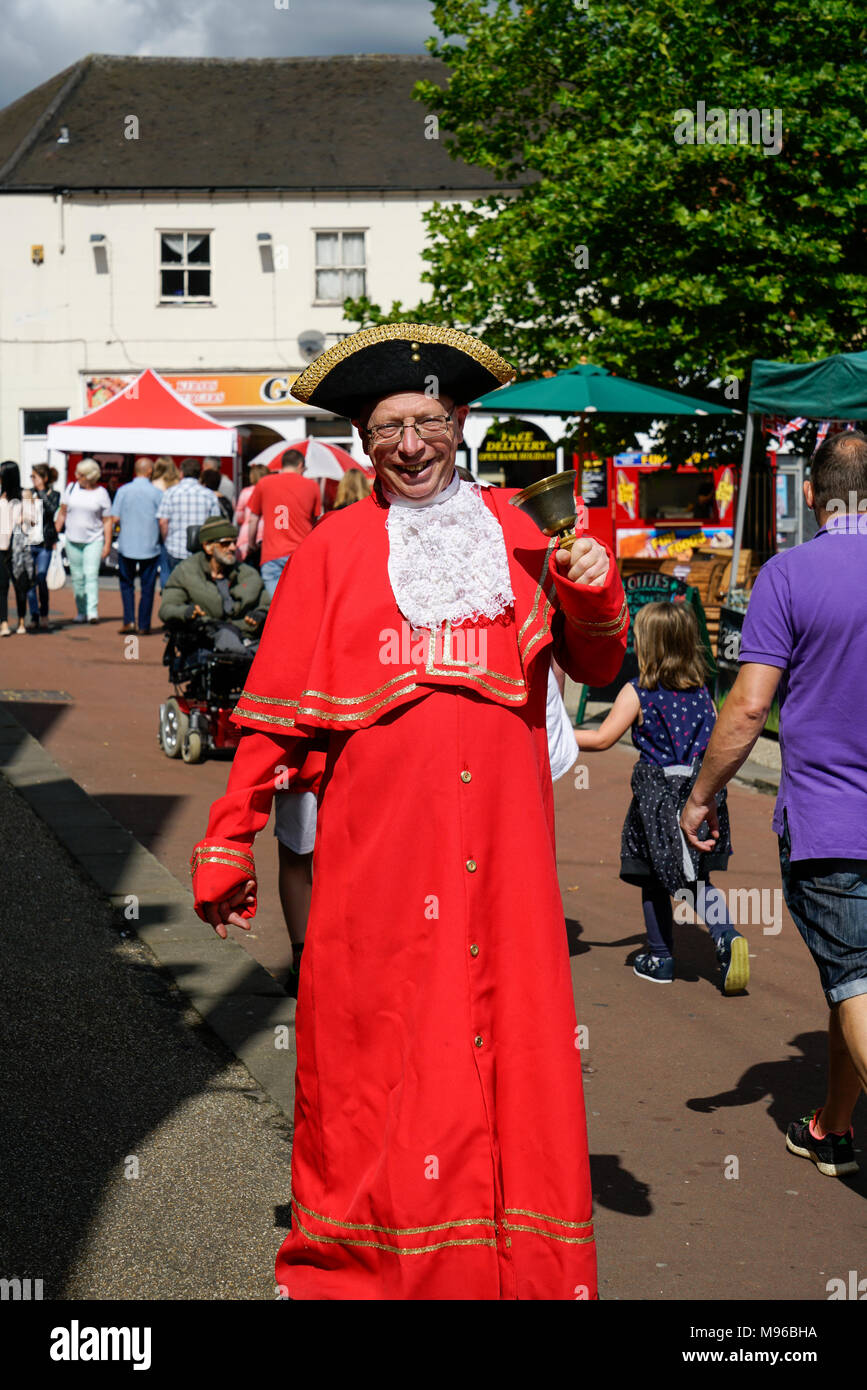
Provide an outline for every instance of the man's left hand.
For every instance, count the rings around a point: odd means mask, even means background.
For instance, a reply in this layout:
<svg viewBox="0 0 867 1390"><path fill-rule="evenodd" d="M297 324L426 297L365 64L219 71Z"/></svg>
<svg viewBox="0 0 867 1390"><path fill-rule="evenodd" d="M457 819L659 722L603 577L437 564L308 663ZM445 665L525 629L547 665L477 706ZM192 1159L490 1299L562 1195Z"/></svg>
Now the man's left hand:
<svg viewBox="0 0 867 1390"><path fill-rule="evenodd" d="M711 799L709 803L697 801L691 795L683 811L680 824L689 843L693 848L701 852L713 851L719 839L720 831L715 799ZM698 831L705 820L709 830L709 837L705 840L698 838Z"/></svg>
<svg viewBox="0 0 867 1390"><path fill-rule="evenodd" d="M250 614L244 615L244 621L249 627L254 628L259 627L259 620Z"/></svg>
<svg viewBox="0 0 867 1390"><path fill-rule="evenodd" d="M562 548L555 551L555 559L560 569L571 583L592 586L602 586L607 578L610 560L608 554L602 545L597 541L585 536L576 540L570 550Z"/></svg>

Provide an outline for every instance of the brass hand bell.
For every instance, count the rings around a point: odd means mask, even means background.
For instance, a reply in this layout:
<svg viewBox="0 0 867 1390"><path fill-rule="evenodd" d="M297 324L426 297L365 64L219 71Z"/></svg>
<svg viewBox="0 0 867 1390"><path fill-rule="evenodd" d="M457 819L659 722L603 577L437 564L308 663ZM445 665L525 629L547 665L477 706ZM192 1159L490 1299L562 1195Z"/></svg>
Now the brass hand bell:
<svg viewBox="0 0 867 1390"><path fill-rule="evenodd" d="M562 547L569 550L586 528L586 509L582 498L575 493L579 474L574 470L567 470L532 483L510 500L511 504L526 513L546 536L558 536Z"/></svg>

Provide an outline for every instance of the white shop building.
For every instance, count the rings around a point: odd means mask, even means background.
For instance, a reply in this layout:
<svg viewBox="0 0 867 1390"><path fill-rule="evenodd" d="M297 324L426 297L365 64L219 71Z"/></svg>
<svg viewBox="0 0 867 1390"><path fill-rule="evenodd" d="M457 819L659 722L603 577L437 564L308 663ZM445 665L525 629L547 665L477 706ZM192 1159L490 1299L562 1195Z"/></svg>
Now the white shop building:
<svg viewBox="0 0 867 1390"><path fill-rule="evenodd" d="M365 295L380 305L423 299L424 212L436 202L470 200L499 188L488 173L451 160L411 88L424 77L444 84L448 70L426 56L246 60L89 57L0 111L0 456L30 464L46 457L46 428L106 400L151 366L187 401L240 428L245 459L275 440L321 435L355 450L348 422L291 401L290 384L313 356L357 327L343 320L343 299Z"/></svg>

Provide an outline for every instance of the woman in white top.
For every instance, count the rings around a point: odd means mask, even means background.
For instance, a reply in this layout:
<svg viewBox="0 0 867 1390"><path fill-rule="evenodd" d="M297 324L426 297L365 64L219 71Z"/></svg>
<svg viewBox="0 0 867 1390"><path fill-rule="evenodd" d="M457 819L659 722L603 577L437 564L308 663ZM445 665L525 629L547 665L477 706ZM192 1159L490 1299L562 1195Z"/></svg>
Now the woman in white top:
<svg viewBox="0 0 867 1390"><path fill-rule="evenodd" d="M56 518L56 529L65 531L66 547L77 610L76 623L98 623L98 580L100 561L109 555L113 525L110 496L105 488L99 485L100 469L94 459L83 459L76 468L76 481L67 486Z"/></svg>
<svg viewBox="0 0 867 1390"><path fill-rule="evenodd" d="M28 496L22 497L19 467L14 461L6 460L0 466L0 637L9 636L8 615L8 588L11 580L14 586L18 618L17 634L24 634L26 630L24 619L27 593L32 581L28 574L13 575L13 539L16 528L20 527L24 529L29 556L30 534L35 527L40 526L41 508Z"/></svg>

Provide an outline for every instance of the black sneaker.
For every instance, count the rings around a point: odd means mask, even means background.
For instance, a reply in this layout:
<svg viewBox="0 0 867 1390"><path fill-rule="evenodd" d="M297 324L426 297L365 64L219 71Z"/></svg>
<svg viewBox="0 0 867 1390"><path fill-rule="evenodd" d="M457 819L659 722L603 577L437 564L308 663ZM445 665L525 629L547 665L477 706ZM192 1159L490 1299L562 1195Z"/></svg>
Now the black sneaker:
<svg viewBox="0 0 867 1390"><path fill-rule="evenodd" d="M716 951L721 977L721 986L724 993L728 995L744 990L748 984L750 975L748 945L746 938L733 928L727 928L718 941Z"/></svg>
<svg viewBox="0 0 867 1390"><path fill-rule="evenodd" d="M819 1113L818 1109L800 1120L792 1122L788 1128L786 1138L787 1149L794 1154L810 1159L823 1175L841 1177L858 1172L860 1167L854 1156L853 1133L851 1126L847 1135L828 1134L821 1140L816 1139L810 1131L810 1124Z"/></svg>
<svg viewBox="0 0 867 1390"><path fill-rule="evenodd" d="M633 962L634 973L640 978L657 983L672 983L674 979L674 957L662 957L646 952L638 955Z"/></svg>

